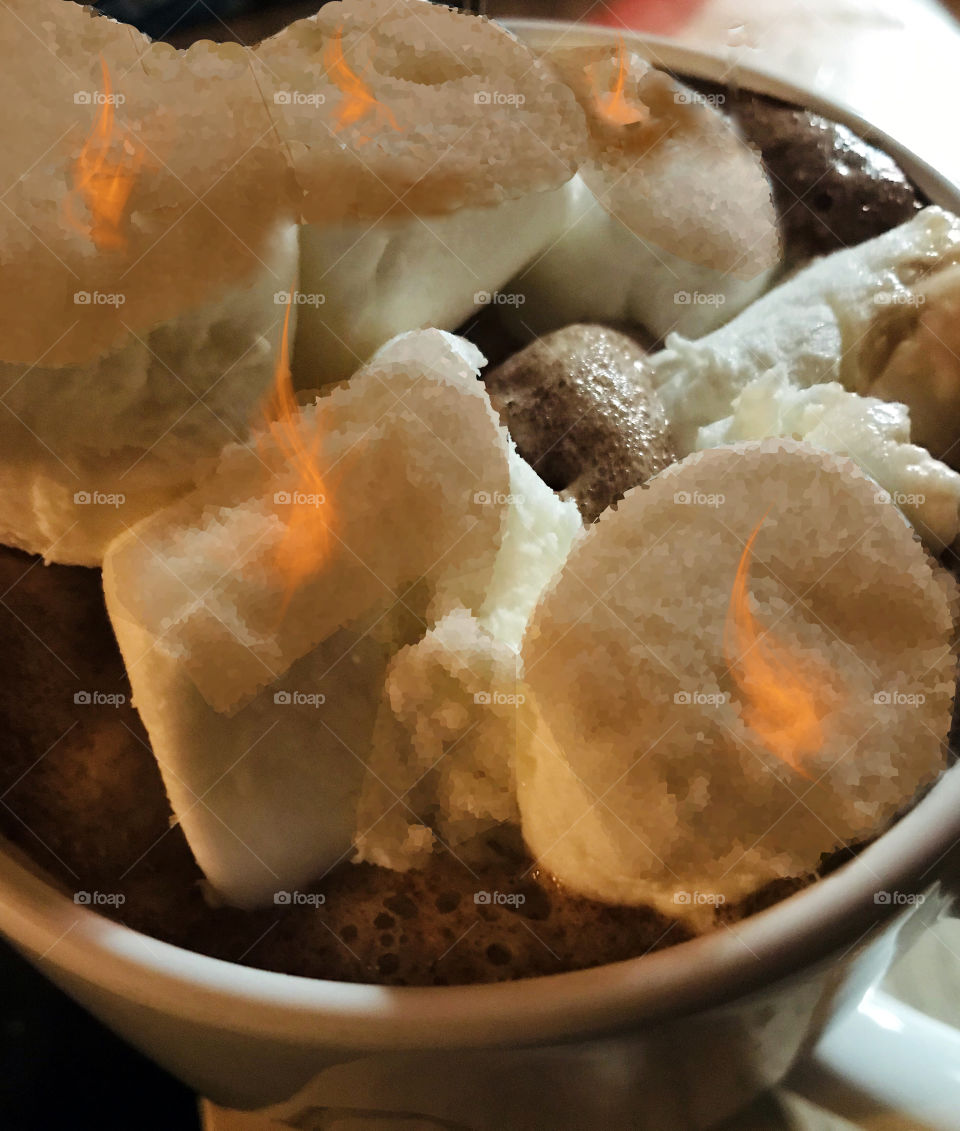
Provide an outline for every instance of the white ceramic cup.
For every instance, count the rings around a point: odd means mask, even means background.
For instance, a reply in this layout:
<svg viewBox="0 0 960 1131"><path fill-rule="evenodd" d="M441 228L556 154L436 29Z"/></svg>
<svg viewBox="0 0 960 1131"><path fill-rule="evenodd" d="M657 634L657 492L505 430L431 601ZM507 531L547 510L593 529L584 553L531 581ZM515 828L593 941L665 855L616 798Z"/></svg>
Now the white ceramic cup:
<svg viewBox="0 0 960 1131"><path fill-rule="evenodd" d="M960 1035L877 990L878 980L923 924L948 911L960 886L960 766L949 771L909 814L852 862L804 891L735 926L643 957L580 972L491 986L395 988L325 982L240 967L156 941L76 905L13 851L0 852L0 929L25 956L93 1014L198 1091L225 1106L251 1109L271 1105L297 1126L324 1126L339 1113L358 1111L385 1121L418 1113L446 1126L486 1129L640 1128L669 1131L712 1126L790 1073L790 1085L837 1109L895 1104L921 1127L960 1129ZM877 140L936 202L960 211L960 191L854 114L787 83L663 41L626 35L628 44L662 65L703 78L723 79L811 106ZM562 35L566 44L610 39L607 30L529 22L512 26L539 45Z"/></svg>

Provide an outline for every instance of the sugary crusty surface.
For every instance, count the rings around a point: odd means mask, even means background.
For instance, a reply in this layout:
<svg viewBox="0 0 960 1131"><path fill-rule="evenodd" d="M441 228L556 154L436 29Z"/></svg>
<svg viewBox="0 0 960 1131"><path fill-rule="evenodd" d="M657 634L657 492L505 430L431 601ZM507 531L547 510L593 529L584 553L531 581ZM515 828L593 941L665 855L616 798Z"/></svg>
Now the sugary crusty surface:
<svg viewBox="0 0 960 1131"><path fill-rule="evenodd" d="M209 704L224 712L276 678L321 641L374 607L389 608L402 599L421 616L480 603L486 590L500 538L501 515L509 490L507 440L476 376L483 357L471 345L441 331L429 330L402 336L389 344L348 384L300 411L295 424L305 450L316 451L324 492L305 486L273 434L264 433L249 447L235 445L224 452L216 473L189 497L145 521L110 547L104 565L104 583L112 615L132 620L183 666ZM277 556L296 506L313 507L330 531L325 547L294 587L276 566Z"/></svg>
<svg viewBox="0 0 960 1131"><path fill-rule="evenodd" d="M540 713L540 735L517 769L524 838L543 866L574 891L619 903L646 903L702 923L724 899L731 903L774 878L807 874L830 849L875 833L942 769L954 687L953 579L933 565L900 513L851 462L782 438L700 452L667 470L604 516L574 552L535 614L524 643L525 671ZM724 657L724 631L735 575L748 538L760 522L749 571L748 600L755 620L813 692L823 740L793 766L776 756L744 718L749 706Z"/></svg>
<svg viewBox="0 0 960 1131"><path fill-rule="evenodd" d="M0 98L19 111L5 118L1 164L6 205L0 216L0 351L4 361L55 366L92 360L136 330L152 327L248 278L264 259L279 220L374 219L393 209L445 213L467 204L482 206L560 185L572 175L582 154L586 127L572 94L519 42L493 23L413 0L346 0L284 30L258 48L201 42L184 51L151 42L138 31L64 0L14 0L0 9L0 39L13 45L0 78ZM98 248L91 238L87 203L75 192L76 161L104 118L102 59L109 71L114 122L109 143L95 152L134 176L116 247ZM102 303L78 313L74 295L81 291L123 295L123 304ZM339 31L343 58L326 55Z"/></svg>
<svg viewBox="0 0 960 1131"><path fill-rule="evenodd" d="M583 115L570 90L509 33L488 20L417 0L338 0L260 44L254 52L254 69L276 129L290 155L296 180L303 193L302 214L309 223L334 217L375 218L385 214L442 213L467 205L480 206L559 186L573 174L583 155L586 137ZM343 68L361 79L369 93L351 98L343 89L354 84Z"/></svg>
<svg viewBox="0 0 960 1131"><path fill-rule="evenodd" d="M280 218L294 216L285 156L276 142L244 49L237 45L198 44L183 53L151 41L131 27L108 20L79 5L58 0L16 0L0 9L0 39L10 45L0 79L0 98L18 111L5 116L1 165L6 194L0 222L0 354L5 361L52 366L89 361L128 335L127 326L141 331L215 297L220 290L244 282L267 257ZM120 229L122 246L99 249L90 237L87 205L75 192L74 167L105 106L101 57L108 67L115 107L109 161L136 172ZM77 304L76 293L122 294L123 303Z"/></svg>
<svg viewBox="0 0 960 1131"><path fill-rule="evenodd" d="M779 235L769 183L758 155L744 142L732 124L704 99L637 55L615 44L553 49L544 56L574 91L587 119L590 135L590 158L580 173L601 204L633 233L687 262L749 280L776 265L779 259Z"/></svg>

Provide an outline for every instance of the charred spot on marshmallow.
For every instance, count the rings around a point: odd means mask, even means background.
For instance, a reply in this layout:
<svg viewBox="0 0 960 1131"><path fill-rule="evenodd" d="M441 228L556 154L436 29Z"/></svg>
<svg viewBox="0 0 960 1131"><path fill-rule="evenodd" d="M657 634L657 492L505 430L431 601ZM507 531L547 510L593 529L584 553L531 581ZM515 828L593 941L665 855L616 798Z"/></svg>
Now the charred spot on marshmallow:
<svg viewBox="0 0 960 1131"><path fill-rule="evenodd" d="M551 487L575 499L585 520L591 522L632 487L642 483L676 459L663 409L647 375L644 351L628 336L598 325L572 325L539 339L484 376L490 398L522 455Z"/></svg>

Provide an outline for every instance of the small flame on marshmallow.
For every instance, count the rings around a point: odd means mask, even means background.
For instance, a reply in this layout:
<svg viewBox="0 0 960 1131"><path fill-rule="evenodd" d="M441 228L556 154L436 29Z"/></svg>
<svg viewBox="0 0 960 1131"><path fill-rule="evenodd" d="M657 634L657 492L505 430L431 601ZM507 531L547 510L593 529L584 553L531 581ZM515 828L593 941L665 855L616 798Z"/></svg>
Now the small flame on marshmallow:
<svg viewBox="0 0 960 1131"><path fill-rule="evenodd" d="M743 719L767 749L802 776L810 778L803 760L821 749L823 742L816 684L801 675L789 649L769 631L759 625L750 609L749 576L754 544L764 521L765 514L747 540L737 568L724 630L724 656L743 700Z"/></svg>
<svg viewBox="0 0 960 1131"><path fill-rule="evenodd" d="M372 113L380 120L384 120L394 131L403 132L391 110L377 99L364 79L353 71L347 62L343 47L341 25L324 47L323 60L327 75L340 91L343 97L338 108L335 132L339 132L346 127L357 123ZM359 138L360 145L371 139L366 135Z"/></svg>
<svg viewBox="0 0 960 1131"><path fill-rule="evenodd" d="M129 131L119 130L115 120L115 97L108 65L101 54L101 63L103 88L101 106L92 130L75 162L73 170L73 189L65 202L65 216L70 225L90 238L99 251L126 249L127 241L123 228L129 199L145 159L145 148L133 138ZM79 197L87 211L89 222L84 224L77 217L75 202Z"/></svg>
<svg viewBox="0 0 960 1131"><path fill-rule="evenodd" d="M622 126L638 123L646 120L649 115L647 107L640 102L631 104L624 92L628 68L626 48L622 37L618 37L617 75L612 90L601 89L596 76L597 65L591 66L588 70L593 88L593 98L596 111L601 118L611 125Z"/></svg>
<svg viewBox="0 0 960 1131"><path fill-rule="evenodd" d="M317 425L309 439L305 434L301 410L294 393L290 368L289 336L291 310L294 304L295 290L291 287L285 314L273 390L267 409L267 429L284 459L287 469L294 472L291 490L277 492L276 499L281 505L285 529L277 550L275 564L287 584L287 603L298 585L317 570L327 556L331 537L329 520L332 513L324 478L319 469L321 434Z"/></svg>

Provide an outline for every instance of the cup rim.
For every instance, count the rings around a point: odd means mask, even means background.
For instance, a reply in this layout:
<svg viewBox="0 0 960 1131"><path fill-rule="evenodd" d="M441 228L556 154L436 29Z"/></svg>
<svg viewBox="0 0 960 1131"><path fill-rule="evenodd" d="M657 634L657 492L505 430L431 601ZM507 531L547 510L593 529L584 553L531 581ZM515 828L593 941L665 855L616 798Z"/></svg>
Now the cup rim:
<svg viewBox="0 0 960 1131"><path fill-rule="evenodd" d="M937 866L960 838L960 764L946 771L917 806L854 859L804 890L736 924L660 951L588 969L503 983L436 987L392 987L316 979L245 967L157 940L78 905L8 848L0 848L0 930L46 972L69 986L89 984L122 1000L203 1025L215 1019L222 1028L276 1040L366 1050L377 1048L478 1047L584 1036L694 1012L738 998L854 948L877 927L903 914L902 905L875 902L877 891L916 893L934 884ZM660 65L705 79L728 82L803 105L846 125L889 152L933 202L960 212L960 190L920 158L847 107L759 69L730 64L728 59L662 38L623 32L624 41ZM506 25L524 39L555 36L559 27L576 28L570 42L608 42L617 34L607 28L544 20L515 20Z"/></svg>

